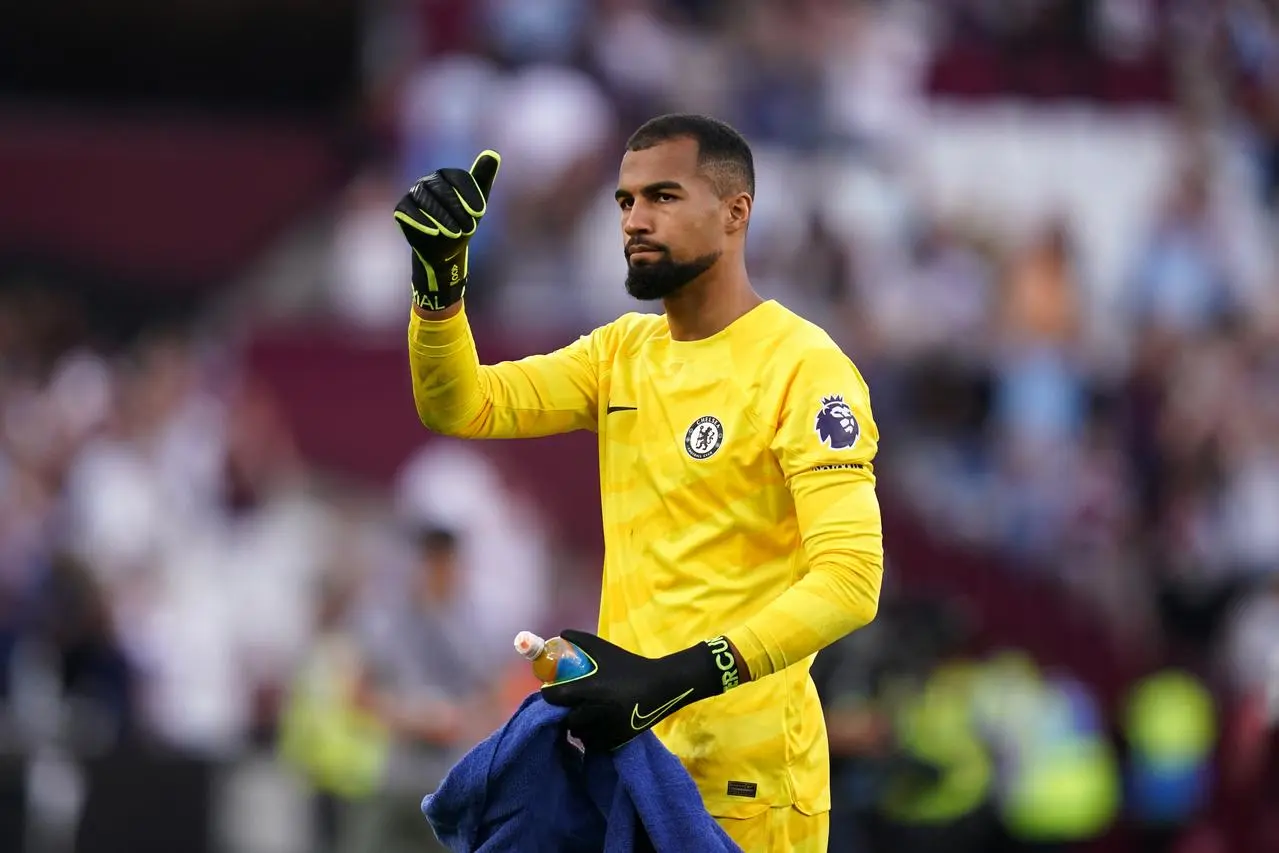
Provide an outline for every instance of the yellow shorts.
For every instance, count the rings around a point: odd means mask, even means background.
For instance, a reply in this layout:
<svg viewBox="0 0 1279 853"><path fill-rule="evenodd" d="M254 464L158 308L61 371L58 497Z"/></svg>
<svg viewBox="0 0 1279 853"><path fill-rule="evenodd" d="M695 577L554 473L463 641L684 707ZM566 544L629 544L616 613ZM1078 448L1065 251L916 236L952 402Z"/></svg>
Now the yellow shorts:
<svg viewBox="0 0 1279 853"><path fill-rule="evenodd" d="M827 853L830 827L830 812L807 815L792 807L773 808L755 817L743 819L716 818L717 822L745 853Z"/></svg>

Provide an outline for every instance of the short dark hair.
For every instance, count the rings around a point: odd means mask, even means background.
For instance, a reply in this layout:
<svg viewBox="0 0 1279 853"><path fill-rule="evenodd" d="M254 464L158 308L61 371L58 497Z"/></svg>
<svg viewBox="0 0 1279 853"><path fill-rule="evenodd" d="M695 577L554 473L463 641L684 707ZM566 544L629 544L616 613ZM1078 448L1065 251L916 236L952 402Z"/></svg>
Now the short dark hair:
<svg viewBox="0 0 1279 853"><path fill-rule="evenodd" d="M693 139L698 145L698 169L707 172L720 197L744 191L753 197L755 192L755 174L752 150L742 134L726 123L712 117L694 114L668 114L649 119L631 135L626 146L628 151L645 150L663 142L684 138Z"/></svg>
<svg viewBox="0 0 1279 853"><path fill-rule="evenodd" d="M417 527L414 537L418 548L421 553L435 555L456 551L459 545L459 537L456 531L448 527L431 523L426 523Z"/></svg>

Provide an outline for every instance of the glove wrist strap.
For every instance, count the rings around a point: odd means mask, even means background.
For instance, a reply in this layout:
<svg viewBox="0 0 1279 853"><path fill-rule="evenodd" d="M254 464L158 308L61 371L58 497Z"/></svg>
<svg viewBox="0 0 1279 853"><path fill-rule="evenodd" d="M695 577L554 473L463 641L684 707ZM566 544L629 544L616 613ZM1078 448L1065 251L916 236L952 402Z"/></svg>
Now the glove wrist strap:
<svg viewBox="0 0 1279 853"><path fill-rule="evenodd" d="M683 686L693 688L695 698L690 697L690 702L720 695L740 685L740 666L731 646L725 637L721 636L697 644L668 658L673 663L678 662L678 670L683 673Z"/></svg>
<svg viewBox="0 0 1279 853"><path fill-rule="evenodd" d="M443 311L454 303L461 302L463 296L467 291L467 257L465 252L438 266L429 264L421 255L413 251L413 304L424 311Z"/></svg>
<svg viewBox="0 0 1279 853"><path fill-rule="evenodd" d="M711 654L714 667L714 676L717 689L715 693L723 693L740 685L741 681L740 675L741 667L733 648L725 636L721 635L706 641L705 645Z"/></svg>
<svg viewBox="0 0 1279 853"><path fill-rule="evenodd" d="M466 284L465 279L456 285L435 290L418 287L415 276L412 297L414 305L420 309L428 311L441 311L462 300L465 292Z"/></svg>
<svg viewBox="0 0 1279 853"><path fill-rule="evenodd" d="M439 273L414 253L412 281L413 299L414 305L423 310L432 311L441 311L462 300L468 282L465 261L447 263Z"/></svg>

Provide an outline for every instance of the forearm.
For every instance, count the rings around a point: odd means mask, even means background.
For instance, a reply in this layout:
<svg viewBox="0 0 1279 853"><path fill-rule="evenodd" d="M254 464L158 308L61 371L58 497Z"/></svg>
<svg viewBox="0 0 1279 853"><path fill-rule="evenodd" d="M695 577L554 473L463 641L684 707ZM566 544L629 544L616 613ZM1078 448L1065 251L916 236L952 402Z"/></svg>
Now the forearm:
<svg viewBox="0 0 1279 853"><path fill-rule="evenodd" d="M879 582L877 569L870 566L829 564L815 567L790 590L727 635L752 678L756 679L780 670L812 655L873 620L877 611Z"/></svg>
<svg viewBox="0 0 1279 853"><path fill-rule="evenodd" d="M428 429L441 434L462 437L478 437L484 433L486 425L485 410L489 402L481 378L481 367L469 323L459 304L446 312L423 312L415 308L409 324L408 343L414 401L420 420Z"/></svg>
<svg viewBox="0 0 1279 853"><path fill-rule="evenodd" d="M543 436L596 427L598 384L590 336L553 352L492 365L481 365L464 307L452 312L414 312L410 320L408 338L414 398L419 418L426 427L438 433L466 438L510 438Z"/></svg>
<svg viewBox="0 0 1279 853"><path fill-rule="evenodd" d="M878 506L871 483L848 484L839 482L839 473L811 475L815 482L796 496L805 534L805 550L811 565L808 572L792 587L726 635L754 680L805 659L873 620L877 612L883 571L882 537Z"/></svg>

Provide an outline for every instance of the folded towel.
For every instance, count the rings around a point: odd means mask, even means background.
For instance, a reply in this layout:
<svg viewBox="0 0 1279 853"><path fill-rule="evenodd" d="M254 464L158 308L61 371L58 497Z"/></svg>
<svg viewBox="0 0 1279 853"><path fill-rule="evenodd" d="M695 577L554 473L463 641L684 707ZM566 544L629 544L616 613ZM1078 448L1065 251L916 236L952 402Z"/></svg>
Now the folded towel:
<svg viewBox="0 0 1279 853"><path fill-rule="evenodd" d="M446 775L437 791L424 798L421 808L439 840L455 853L544 853L673 853L692 850L701 853L742 853L705 809L696 786L676 757L649 731L610 754L586 754L568 738L563 726L566 709L547 704L538 693L531 694L507 723L465 755Z"/></svg>

